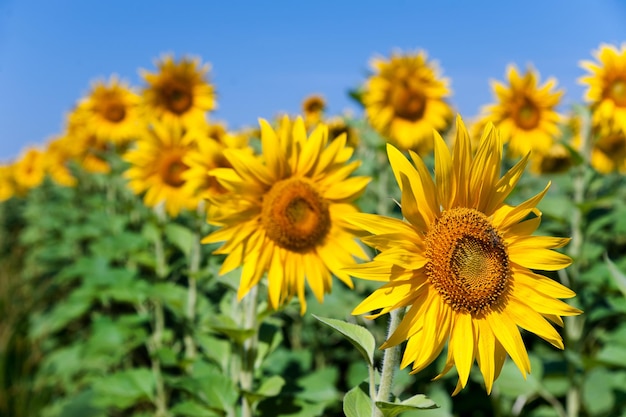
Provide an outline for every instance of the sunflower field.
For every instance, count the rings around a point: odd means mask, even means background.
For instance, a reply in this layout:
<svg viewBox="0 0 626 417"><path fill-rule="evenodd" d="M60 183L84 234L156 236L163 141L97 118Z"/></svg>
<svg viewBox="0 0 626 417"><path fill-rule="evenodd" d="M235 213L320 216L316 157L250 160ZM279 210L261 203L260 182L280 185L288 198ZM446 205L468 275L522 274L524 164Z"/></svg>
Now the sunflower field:
<svg viewBox="0 0 626 417"><path fill-rule="evenodd" d="M475 120L454 113L449 80L425 51L399 51L372 59L369 76L349 93L363 107L363 115L327 114L325 98L314 93L303 99L300 115L282 114L235 131L211 116L218 103L210 65L199 57L163 55L152 70L140 70L144 84L133 87L115 75L96 81L66 116L63 132L40 147L25 148L17 160L0 163L0 415L10 417L203 417L426 416L626 417L626 75L626 45L602 44L581 62L585 95L565 110L556 78L542 80L537 68L508 66L501 81L493 82L493 103L484 106Z"/></svg>

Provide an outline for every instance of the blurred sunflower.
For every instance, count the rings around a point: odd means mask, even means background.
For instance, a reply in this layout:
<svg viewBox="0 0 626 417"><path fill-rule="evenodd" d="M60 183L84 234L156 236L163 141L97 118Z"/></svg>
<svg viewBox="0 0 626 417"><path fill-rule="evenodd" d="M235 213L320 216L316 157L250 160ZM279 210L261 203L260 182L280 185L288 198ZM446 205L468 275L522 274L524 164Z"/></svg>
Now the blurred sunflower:
<svg viewBox="0 0 626 417"><path fill-rule="evenodd" d="M574 293L560 284L531 270L556 270L567 267L572 261L568 256L550 250L566 245L569 239L530 235L539 227L541 214L536 207L550 185L537 195L515 207L504 204L504 200L515 187L528 161L528 154L500 179L502 146L498 133L491 124L487 126L476 154L472 157L468 132L459 118L455 143L451 153L440 135L435 134L435 182L431 177L422 159L411 151L412 165L398 149L388 144L387 149L392 169L402 192L401 209L406 221L372 214L353 214L349 220L373 235L361 239L380 252L371 262L346 269L354 277L387 282L354 309L353 315L376 311L375 317L399 308L409 307L401 322L381 348L387 348L407 341L401 365L405 367L413 361L412 372L418 372L435 360L447 342L448 354L441 376L456 366L459 378L455 394L466 385L472 364L477 360L489 394L508 353L524 376L530 371L530 363L518 326L536 334L558 348L564 348L561 337L548 320L562 326L562 316L576 315L581 312L557 299L573 297Z"/></svg>
<svg viewBox="0 0 626 417"><path fill-rule="evenodd" d="M76 186L77 181L71 172L68 165L73 155L68 152L68 148L65 142L65 138L62 136L49 141L45 153L46 170L53 181L60 185L70 187Z"/></svg>
<svg viewBox="0 0 626 417"><path fill-rule="evenodd" d="M354 263L354 257L366 260L367 256L354 238L353 228L343 218L358 211L351 202L363 192L370 179L366 177L348 177L359 165L358 161L348 162L354 150L346 146L345 134L329 144L327 127L321 123L308 138L303 120L299 117L293 124L286 116L276 131L264 120L260 120L261 130L262 156L255 156L244 150L226 149L224 155L233 168L219 168L210 172L228 193L210 198L208 222L222 227L205 238L202 243L226 242L215 253L227 254L219 273L224 274L243 264L238 294L240 300L267 274L270 306L276 309L288 302L295 294L299 297L302 314L306 310L305 279L320 303L325 293L330 292L333 274L351 288L352 280L342 269L344 265Z"/></svg>
<svg viewBox="0 0 626 417"><path fill-rule="evenodd" d="M619 130L626 133L626 43L619 49L613 45L602 44L594 54L599 62L587 61L582 61L580 65L591 73L580 78L580 82L589 86L585 94L585 99L591 103L593 125L602 129Z"/></svg>
<svg viewBox="0 0 626 417"><path fill-rule="evenodd" d="M626 132L615 129L614 130L598 135L592 146L590 164L599 172L605 174L617 171L622 173L626 173Z"/></svg>
<svg viewBox="0 0 626 417"><path fill-rule="evenodd" d="M86 171L90 173L98 173L105 174L110 172L111 168L109 164L102 156L109 147L110 143L103 138L96 135L93 130L87 128L84 118L80 115L81 111L76 110L69 114L67 118L65 132L61 139L58 141L57 146L62 147L64 151Z"/></svg>
<svg viewBox="0 0 626 417"><path fill-rule="evenodd" d="M42 183L45 177L45 163L44 154L40 149L33 147L29 147L23 154L13 165L13 176L18 193L22 193L38 186Z"/></svg>
<svg viewBox="0 0 626 417"><path fill-rule="evenodd" d="M225 149L247 149L251 155L252 151L247 144L247 138L243 138L238 135L229 133L224 125L220 124L212 124L207 129L208 135L198 137L196 144L196 148L190 149L188 153L184 156L183 163L189 168L181 175L185 182L185 187L189 194L197 194L201 199L205 199L215 195L221 194L226 191L209 171L216 168L231 168L231 165L224 155Z"/></svg>
<svg viewBox="0 0 626 417"><path fill-rule="evenodd" d="M322 121L326 107L326 103L324 99L321 95L313 95L306 97L302 104L302 110L305 124L307 128L312 128Z"/></svg>
<svg viewBox="0 0 626 417"><path fill-rule="evenodd" d="M16 193L15 186L13 178L13 164L0 164L0 202L5 201L13 197Z"/></svg>
<svg viewBox="0 0 626 417"><path fill-rule="evenodd" d="M374 59L371 64L374 74L367 80L362 98L367 118L372 127L394 144L402 149L411 149L420 154L428 152L432 149L432 129L442 132L447 129L452 119L452 111L450 106L444 99L450 95L449 82L447 78L440 78L436 64L427 61L427 55L423 50L415 54L402 54L393 53L389 61L379 58Z"/></svg>
<svg viewBox="0 0 626 417"><path fill-rule="evenodd" d="M79 104L73 116L80 119L87 130L98 138L98 141L105 143L110 142L117 145L124 144L138 137L143 127L139 108L140 98L124 83L115 76L110 77L108 84L100 80L94 83L90 92Z"/></svg>
<svg viewBox="0 0 626 417"><path fill-rule="evenodd" d="M329 140L333 140L339 137L344 134L346 135L346 143L351 147L355 148L359 145L360 141L359 135L355 128L354 128L347 123L344 117L337 116L329 118L325 122L328 127Z"/></svg>
<svg viewBox="0 0 626 417"><path fill-rule="evenodd" d="M131 165L124 175L129 181L129 186L136 195L145 192L144 203L151 208L163 203L168 214L173 217L177 216L182 209L195 209L199 202L199 197L184 187L184 174L189 168L184 162L187 153L196 146L197 130L188 130L184 132L180 126L162 124L155 121L148 132L136 142L136 148L130 150L122 157Z"/></svg>
<svg viewBox="0 0 626 417"><path fill-rule="evenodd" d="M511 65L508 69L508 85L497 81L491 82L497 102L483 108L482 123L492 122L499 130L503 140L509 143L509 152L514 156L522 156L532 150L547 154L559 132L558 123L562 117L554 110L560 101L563 94L562 90L553 91L557 83L555 79L550 78L542 85L538 87L539 75L533 68L528 68L524 74L520 74L515 66Z"/></svg>
<svg viewBox="0 0 626 417"><path fill-rule="evenodd" d="M531 170L537 174L554 174L566 172L573 164L572 156L569 150L561 143L555 141L547 153L535 153L532 158Z"/></svg>
<svg viewBox="0 0 626 417"><path fill-rule="evenodd" d="M172 56L166 56L157 62L158 73L151 73L143 70L142 75L148 85L143 92L143 100L147 117L151 119L156 118L167 124L173 124L187 128L197 127L206 123L206 113L216 108L214 86L207 81L207 74L210 68L209 64L201 65L199 59L184 57L176 63Z"/></svg>

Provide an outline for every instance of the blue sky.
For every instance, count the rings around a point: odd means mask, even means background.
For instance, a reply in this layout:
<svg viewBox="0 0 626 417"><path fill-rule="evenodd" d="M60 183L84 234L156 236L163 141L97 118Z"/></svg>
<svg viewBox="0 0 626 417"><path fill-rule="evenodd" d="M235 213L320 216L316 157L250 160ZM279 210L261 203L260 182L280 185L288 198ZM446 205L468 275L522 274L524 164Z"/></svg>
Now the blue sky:
<svg viewBox="0 0 626 417"><path fill-rule="evenodd" d="M566 91L564 107L581 100L584 89L576 81L584 72L578 64L603 42L618 44L626 41L626 3L621 0L592 1L575 0L475 1L340 1L322 0L303 2L279 0L263 1L193 1L115 0L105 1L65 0L0 0L0 162L15 158L25 146L44 143L46 139L62 131L64 114L88 91L92 81L115 73L134 85L141 85L138 68L154 70L154 60L164 53L196 55L212 65L211 77L217 88L219 108L214 117L236 127L256 124L259 117L270 118L280 112L297 113L302 98L311 93L320 93L327 99L330 115L349 109L360 115L360 110L347 95L347 91L362 83L367 73L369 60L376 55L386 56L395 48L406 50L424 49L443 68L443 74L451 79L453 105L466 120L477 114L481 106L492 101L489 79L503 79L506 65L513 62L522 68L531 63L539 70L543 79L553 75Z"/></svg>

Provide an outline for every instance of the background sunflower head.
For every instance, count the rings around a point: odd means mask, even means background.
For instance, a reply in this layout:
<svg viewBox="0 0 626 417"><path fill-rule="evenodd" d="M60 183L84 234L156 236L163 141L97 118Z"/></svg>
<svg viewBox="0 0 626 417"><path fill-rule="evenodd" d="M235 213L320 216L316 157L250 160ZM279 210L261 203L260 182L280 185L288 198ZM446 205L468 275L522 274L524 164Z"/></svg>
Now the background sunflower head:
<svg viewBox="0 0 626 417"><path fill-rule="evenodd" d="M514 65L509 65L507 72L508 83L493 81L492 86L496 99L496 103L485 106L482 111L483 123L492 122L499 130L504 141L509 143L509 152L514 156L522 156L532 150L538 151L544 154L548 152L559 132L558 124L561 119L561 115L556 110L563 94L563 90L556 90L557 81L553 78L549 78L543 85L539 85L540 75L533 67L528 67L524 73L520 73Z"/></svg>
<svg viewBox="0 0 626 417"><path fill-rule="evenodd" d="M427 60L426 52L421 51L416 53L393 53L389 59L375 58L371 63L373 73L366 82L362 96L362 100L369 124L389 141L402 149L411 149L419 153L424 153L432 150L432 129L442 132L448 128L452 118L452 110L446 99L450 95L449 80L440 76L438 67L435 63Z"/></svg>
<svg viewBox="0 0 626 417"><path fill-rule="evenodd" d="M184 57L177 61L170 55L166 55L156 62L157 73L151 73L142 69L142 75L147 84L143 91L143 103L147 117L158 119L167 124L173 124L190 128L199 127L206 122L207 113L215 109L216 105L214 86L208 80L209 64L202 65L198 58Z"/></svg>

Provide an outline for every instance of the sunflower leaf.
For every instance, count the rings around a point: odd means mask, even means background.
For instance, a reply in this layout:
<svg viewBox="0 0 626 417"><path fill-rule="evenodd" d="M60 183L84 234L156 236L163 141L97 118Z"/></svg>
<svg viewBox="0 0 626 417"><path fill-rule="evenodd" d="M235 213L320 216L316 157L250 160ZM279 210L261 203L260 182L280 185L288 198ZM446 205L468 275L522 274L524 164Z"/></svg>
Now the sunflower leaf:
<svg viewBox="0 0 626 417"><path fill-rule="evenodd" d="M613 280L619 289L624 295L626 298L626 275L618 269L618 268L609 258L605 253L604 259L605 257L605 262L607 266L611 276Z"/></svg>
<svg viewBox="0 0 626 417"><path fill-rule="evenodd" d="M343 402L343 411L347 417L351 417L372 416L372 406L371 401L368 395L364 390L361 383L361 386L356 386L345 394Z"/></svg>
<svg viewBox="0 0 626 417"><path fill-rule="evenodd" d="M434 401L422 394L418 394L399 403L394 403L381 401L377 401L376 405L381 411L384 417L394 417L404 412L411 411L418 409L424 410L425 409L434 409L439 407Z"/></svg>
<svg viewBox="0 0 626 417"><path fill-rule="evenodd" d="M373 361L375 346L375 340L372 334L368 330L361 326L335 319L319 317L315 315L313 315L317 320L339 332L351 342L361 353L368 362L368 366L373 366Z"/></svg>

